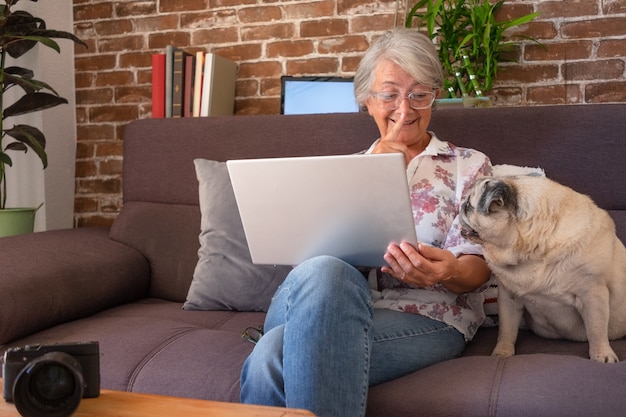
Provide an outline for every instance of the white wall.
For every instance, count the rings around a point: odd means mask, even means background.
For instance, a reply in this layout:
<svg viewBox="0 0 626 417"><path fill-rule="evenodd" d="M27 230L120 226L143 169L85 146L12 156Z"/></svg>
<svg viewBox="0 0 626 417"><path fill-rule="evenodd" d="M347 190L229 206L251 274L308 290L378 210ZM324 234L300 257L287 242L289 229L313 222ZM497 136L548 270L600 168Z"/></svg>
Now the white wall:
<svg viewBox="0 0 626 417"><path fill-rule="evenodd" d="M7 207L32 207L44 202L44 206L37 213L35 231L69 228L73 226L75 173L76 135L74 71L74 43L69 40L59 39L61 54L49 48L39 45L19 59L17 64L34 70L36 79L47 82L63 97L67 99L69 103L45 111L9 119L4 128L10 127L15 123L24 123L36 126L45 134L47 142L48 168L43 171L41 163L31 150L26 155L14 153L10 154L15 164L7 172L9 189ZM19 2L17 9L27 10L45 20L48 28L73 32L73 9L72 0L56 0L37 2Z"/></svg>

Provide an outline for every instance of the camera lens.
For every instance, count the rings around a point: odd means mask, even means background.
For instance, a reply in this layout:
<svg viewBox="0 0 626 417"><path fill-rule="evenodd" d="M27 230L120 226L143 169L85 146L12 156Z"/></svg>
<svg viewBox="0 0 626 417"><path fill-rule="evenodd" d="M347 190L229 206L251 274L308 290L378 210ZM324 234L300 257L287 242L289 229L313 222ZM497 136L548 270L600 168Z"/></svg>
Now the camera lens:
<svg viewBox="0 0 626 417"><path fill-rule="evenodd" d="M61 352L51 352L31 361L19 373L15 381L13 389L13 399L18 412L25 417L68 417L76 410L83 396L84 382L80 364L71 355Z"/></svg>

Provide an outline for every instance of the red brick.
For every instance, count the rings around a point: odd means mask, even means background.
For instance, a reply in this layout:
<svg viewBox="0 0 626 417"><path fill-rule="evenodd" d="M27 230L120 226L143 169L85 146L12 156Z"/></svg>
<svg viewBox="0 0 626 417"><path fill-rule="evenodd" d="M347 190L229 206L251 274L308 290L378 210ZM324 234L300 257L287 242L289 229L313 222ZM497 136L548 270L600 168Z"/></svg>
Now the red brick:
<svg viewBox="0 0 626 417"><path fill-rule="evenodd" d="M585 91L585 103L599 103L622 102L626 102L626 81L621 81L617 82L595 83L586 86Z"/></svg>
<svg viewBox="0 0 626 417"><path fill-rule="evenodd" d="M351 52L364 52L369 46L367 39L363 36L344 36L346 37L334 38L329 38L320 40L318 48L318 52L322 54L329 55Z"/></svg>
<svg viewBox="0 0 626 417"><path fill-rule="evenodd" d="M132 50L133 51L145 49L145 41L143 36L129 36L125 37L118 37L114 38L102 39L98 41L98 48L99 52L107 53L110 52L116 52L128 50Z"/></svg>
<svg viewBox="0 0 626 417"><path fill-rule="evenodd" d="M93 141L110 140L114 138L115 132L112 126L107 124L99 124L97 125L82 125L77 127L77 136L80 148L80 141ZM93 157L95 154L95 149L92 144L83 144L84 146L88 146L88 149L84 149L85 152L89 152L87 156L82 153L79 154L78 158L85 157Z"/></svg>
<svg viewBox="0 0 626 417"><path fill-rule="evenodd" d="M233 43L238 42L239 36L237 29L232 27L222 27L218 28L214 28L203 30L194 30L192 34L192 39L191 44L195 45L210 44Z"/></svg>
<svg viewBox="0 0 626 417"><path fill-rule="evenodd" d="M534 61L557 60L563 61L583 59L587 59L591 57L593 46L593 42L586 40L572 40L574 41L558 42L547 42L542 46L535 44L527 44L524 51L524 59L528 61Z"/></svg>
<svg viewBox="0 0 626 417"><path fill-rule="evenodd" d="M75 58L75 68L77 72L84 71L98 71L110 69L115 68L117 59L115 54L103 55L100 54L95 56L79 57Z"/></svg>
<svg viewBox="0 0 626 417"><path fill-rule="evenodd" d="M496 85L488 95L491 101L494 106L519 106L522 101L523 93L523 89L519 87L497 87Z"/></svg>
<svg viewBox="0 0 626 417"><path fill-rule="evenodd" d="M144 0L142 1L128 1L115 3L115 15L122 17L127 16L132 17L148 15L152 15L156 14L156 3L158 2L152 1Z"/></svg>
<svg viewBox="0 0 626 417"><path fill-rule="evenodd" d="M107 179L78 179L77 184L77 192L84 194L98 194L102 193L107 194L113 194L121 192L121 178L109 178Z"/></svg>
<svg viewBox="0 0 626 417"><path fill-rule="evenodd" d="M284 18L297 20L302 19L308 19L312 16L319 18L327 16L334 16L336 1L326 0L312 3L299 2L296 4L287 4L283 6L284 10Z"/></svg>
<svg viewBox="0 0 626 417"><path fill-rule="evenodd" d="M312 59L300 60L294 60L287 63L287 74L294 75L313 75L336 74L339 69L339 63L337 58L313 58Z"/></svg>
<svg viewBox="0 0 626 417"><path fill-rule="evenodd" d="M147 68L151 69L152 61L152 53L163 52L162 50L148 52L144 50L138 51L132 51L128 53L121 52L119 56L119 68L123 69L130 68L128 69L141 68Z"/></svg>
<svg viewBox="0 0 626 417"><path fill-rule="evenodd" d="M74 208L76 213L94 213L98 211L99 205L97 200L93 198L85 197L75 197Z"/></svg>
<svg viewBox="0 0 626 417"><path fill-rule="evenodd" d="M556 85L533 87L528 87L527 98L528 103L535 104L548 104L555 105L578 104L582 103L582 98L581 87L577 84L558 84Z"/></svg>
<svg viewBox="0 0 626 417"><path fill-rule="evenodd" d="M240 79L253 78L258 78L275 77L279 76L282 72L282 67L280 63L276 62L261 62L257 63L243 63L239 66L239 70L238 75Z"/></svg>
<svg viewBox="0 0 626 417"><path fill-rule="evenodd" d="M89 121L92 123L115 122L126 121L131 121L137 119L138 110L136 106L126 105L109 105L105 106L91 107L88 112L89 116Z"/></svg>
<svg viewBox="0 0 626 417"><path fill-rule="evenodd" d="M574 22L570 23L564 23L561 30L564 37L571 38L602 38L610 36L622 36L626 35L626 15L625 17L609 18L600 18Z"/></svg>
<svg viewBox="0 0 626 417"><path fill-rule="evenodd" d="M108 142L99 143L96 149L95 158L104 158L114 156L121 157L123 154L123 143L120 141L106 141Z"/></svg>
<svg viewBox="0 0 626 417"><path fill-rule="evenodd" d="M181 21L181 28L186 28L202 30L203 29L209 29L218 26L228 26L235 30L238 23L236 11L232 9L226 10L214 10L207 11L201 14L184 14L180 17Z"/></svg>
<svg viewBox="0 0 626 417"><path fill-rule="evenodd" d="M603 6L603 10L605 14L617 14L626 12L626 3L622 0L605 0L602 2Z"/></svg>
<svg viewBox="0 0 626 417"><path fill-rule="evenodd" d="M245 24L250 23L276 22L281 20L282 16L281 8L274 6L263 6L259 7L249 7L240 9L237 14L240 21Z"/></svg>
<svg viewBox="0 0 626 417"><path fill-rule="evenodd" d="M76 73L75 76L75 87L78 89L82 88L91 87L93 84L94 79L95 81L95 75L92 73Z"/></svg>
<svg viewBox="0 0 626 417"><path fill-rule="evenodd" d="M355 72L362 58L362 56L358 55L360 56L353 56L343 57L342 62L341 71L345 73L350 73Z"/></svg>
<svg viewBox="0 0 626 417"><path fill-rule="evenodd" d="M103 213L117 213L122 210L123 205L123 201L121 197L112 197L110 198L105 198L101 199L100 204L100 208Z"/></svg>
<svg viewBox="0 0 626 417"><path fill-rule="evenodd" d="M131 84L121 87L117 87L115 90L115 103L133 103L150 102L150 104L152 100L151 95L151 88L145 87L139 87Z"/></svg>
<svg viewBox="0 0 626 417"><path fill-rule="evenodd" d="M81 21L103 19L111 18L113 15L113 9L112 2L100 2L98 3L91 3L83 5L75 5L73 9L74 21Z"/></svg>
<svg viewBox="0 0 626 417"><path fill-rule="evenodd" d="M98 174L103 176L120 175L122 172L122 159L116 159L108 158L98 162Z"/></svg>
<svg viewBox="0 0 626 417"><path fill-rule="evenodd" d="M165 33L159 32L148 36L148 49L165 49L167 45L174 45L180 47L186 47L190 45L190 41L191 35L187 32L171 32Z"/></svg>
<svg viewBox="0 0 626 417"><path fill-rule="evenodd" d="M134 78L132 71L113 71L111 72L103 72L97 73L96 78L95 85L96 87L109 86L127 85L133 82Z"/></svg>
<svg viewBox="0 0 626 417"><path fill-rule="evenodd" d="M106 36L126 34L133 32L133 23L129 20L115 19L117 20L112 20L98 21L94 23L94 29L98 36Z"/></svg>
<svg viewBox="0 0 626 417"><path fill-rule="evenodd" d="M356 33L367 32L375 31L380 32L387 30L393 26L394 17L389 15L363 15L361 16L355 16L352 20L351 24L354 32Z"/></svg>
<svg viewBox="0 0 626 417"><path fill-rule="evenodd" d="M257 0L209 0L209 9L217 8L221 7L234 6L246 5L255 4L257 3Z"/></svg>
<svg viewBox="0 0 626 417"><path fill-rule="evenodd" d="M110 227L114 222L117 216L118 215L108 215L110 216L96 215L84 216L80 215L75 216L75 227Z"/></svg>
<svg viewBox="0 0 626 417"><path fill-rule="evenodd" d="M385 3L389 3L390 5L388 8L395 11L396 0L384 0L373 2L375 1L361 0L338 0L337 3L338 14L356 14L368 12L381 8Z"/></svg>
<svg viewBox="0 0 626 417"><path fill-rule="evenodd" d="M160 0L160 4L159 9L160 12L190 12L196 10L205 10L207 7L207 0Z"/></svg>
<svg viewBox="0 0 626 417"><path fill-rule="evenodd" d="M302 37L314 37L337 36L345 35L348 31L348 20L344 19L327 19L325 20L307 21L300 23L300 33Z"/></svg>
<svg viewBox="0 0 626 417"><path fill-rule="evenodd" d="M495 81L507 86L513 83L517 84L522 83L546 82L552 80L557 80L559 75L559 69L557 65L543 64L531 64L521 65L516 64L512 65L504 65L500 66Z"/></svg>
<svg viewBox="0 0 626 417"><path fill-rule="evenodd" d="M260 92L262 96L279 96L281 92L281 83L280 79L276 78L269 79L262 79L261 81Z"/></svg>
<svg viewBox="0 0 626 417"><path fill-rule="evenodd" d="M97 166L94 160L85 160L81 161L77 161L75 165L75 174L77 178L83 178L96 176L98 172Z"/></svg>
<svg viewBox="0 0 626 417"><path fill-rule="evenodd" d="M308 40L295 40L293 41L285 41L270 43L267 46L267 55L269 58L284 57L298 57L310 54L314 51L314 46L312 41Z"/></svg>
<svg viewBox="0 0 626 417"><path fill-rule="evenodd" d="M562 67L563 77L567 80L608 80L618 78L624 74L625 64L624 60L612 59L603 60L588 61L565 63Z"/></svg>
<svg viewBox="0 0 626 417"><path fill-rule="evenodd" d="M626 38L624 39L613 39L601 40L598 47L597 54L598 58L622 57L626 57Z"/></svg>
<svg viewBox="0 0 626 417"><path fill-rule="evenodd" d="M540 14L540 19L563 18L572 18L593 15L597 15L599 10L597 2L588 0L560 0L558 1L540 1L537 5L537 10Z"/></svg>
<svg viewBox="0 0 626 417"><path fill-rule="evenodd" d="M236 84L236 97L242 97L259 96L259 81L256 79L248 79L244 80L238 80Z"/></svg>
<svg viewBox="0 0 626 417"><path fill-rule="evenodd" d="M243 61L252 60L260 58L262 54L262 50L260 45L252 44L242 44L225 47L214 48L211 52L215 53L236 63Z"/></svg>
<svg viewBox="0 0 626 417"><path fill-rule="evenodd" d="M256 41L272 39L272 40L279 39L292 39L296 33L295 25L291 23L278 23L280 24L245 27L241 29L241 39L244 41Z"/></svg>
<svg viewBox="0 0 626 417"><path fill-rule="evenodd" d="M95 105L108 104L113 102L113 89L109 88L99 88L95 89L92 88L88 89L77 89L76 94L76 100L84 105Z"/></svg>
<svg viewBox="0 0 626 417"><path fill-rule="evenodd" d="M153 32L178 29L180 17L176 15L172 14L170 15L161 15L153 17L145 17L140 19L136 19L133 21L134 29L136 33Z"/></svg>

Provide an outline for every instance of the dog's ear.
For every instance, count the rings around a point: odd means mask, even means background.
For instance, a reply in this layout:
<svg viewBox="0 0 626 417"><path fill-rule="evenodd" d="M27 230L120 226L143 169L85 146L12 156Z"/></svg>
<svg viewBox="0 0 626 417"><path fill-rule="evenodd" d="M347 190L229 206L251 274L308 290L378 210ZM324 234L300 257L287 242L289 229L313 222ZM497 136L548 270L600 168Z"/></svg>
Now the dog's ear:
<svg viewBox="0 0 626 417"><path fill-rule="evenodd" d="M485 182L483 192L479 200L477 207L478 212L482 214L488 214L498 210L498 208L507 208L515 213L517 210L517 190L511 185L502 180L490 180Z"/></svg>

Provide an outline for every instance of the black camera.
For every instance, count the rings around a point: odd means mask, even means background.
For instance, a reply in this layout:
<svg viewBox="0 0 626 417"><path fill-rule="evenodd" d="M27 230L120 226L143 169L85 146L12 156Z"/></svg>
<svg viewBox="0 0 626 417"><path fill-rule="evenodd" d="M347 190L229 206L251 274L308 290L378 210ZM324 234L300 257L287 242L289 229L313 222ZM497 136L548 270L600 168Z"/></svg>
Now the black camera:
<svg viewBox="0 0 626 417"><path fill-rule="evenodd" d="M45 345L28 345L23 347L11 348L5 352L2 374L3 382L3 397L8 402L13 402L21 415L27 417L66 417L71 415L77 408L82 398L98 397L100 390L99 342L80 342Z"/></svg>

